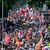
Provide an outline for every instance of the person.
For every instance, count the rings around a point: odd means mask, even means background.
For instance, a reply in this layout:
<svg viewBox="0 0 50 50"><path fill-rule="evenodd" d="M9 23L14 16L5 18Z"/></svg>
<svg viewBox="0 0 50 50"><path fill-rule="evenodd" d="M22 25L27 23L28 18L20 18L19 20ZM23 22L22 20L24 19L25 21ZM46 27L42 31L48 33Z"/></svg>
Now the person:
<svg viewBox="0 0 50 50"><path fill-rule="evenodd" d="M35 49L36 50L40 50L41 48L42 41L42 37L41 37L39 42L36 44Z"/></svg>
<svg viewBox="0 0 50 50"><path fill-rule="evenodd" d="M29 39L28 32L26 32L26 37L25 37L28 42Z"/></svg>
<svg viewBox="0 0 50 50"><path fill-rule="evenodd" d="M9 45L10 41L10 35L6 34L4 38L4 41L5 45Z"/></svg>

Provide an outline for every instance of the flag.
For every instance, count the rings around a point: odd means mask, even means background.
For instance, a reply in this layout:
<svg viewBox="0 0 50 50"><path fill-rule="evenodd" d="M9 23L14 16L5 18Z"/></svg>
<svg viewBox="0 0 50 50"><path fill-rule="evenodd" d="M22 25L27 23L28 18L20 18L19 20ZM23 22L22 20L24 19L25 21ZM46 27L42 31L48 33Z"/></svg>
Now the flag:
<svg viewBox="0 0 50 50"><path fill-rule="evenodd" d="M23 32L21 30L20 32L20 38L24 37L23 36Z"/></svg>

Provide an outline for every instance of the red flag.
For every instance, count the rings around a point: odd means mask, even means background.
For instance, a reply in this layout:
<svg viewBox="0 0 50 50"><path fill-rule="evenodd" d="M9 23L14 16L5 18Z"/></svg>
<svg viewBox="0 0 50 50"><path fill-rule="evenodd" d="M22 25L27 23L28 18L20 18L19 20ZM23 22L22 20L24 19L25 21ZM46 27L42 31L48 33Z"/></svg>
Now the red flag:
<svg viewBox="0 0 50 50"><path fill-rule="evenodd" d="M20 32L20 36L22 39L23 35L23 32L21 30Z"/></svg>

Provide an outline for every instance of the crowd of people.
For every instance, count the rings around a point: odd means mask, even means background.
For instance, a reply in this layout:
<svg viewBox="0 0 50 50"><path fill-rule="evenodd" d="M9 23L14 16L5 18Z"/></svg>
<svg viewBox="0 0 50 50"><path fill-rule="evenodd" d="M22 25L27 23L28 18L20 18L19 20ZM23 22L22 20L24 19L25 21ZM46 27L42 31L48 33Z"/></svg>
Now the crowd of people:
<svg viewBox="0 0 50 50"><path fill-rule="evenodd" d="M41 11L35 9L29 5L27 5L25 6L20 8L20 9L14 11L10 10L12 11L9 11L8 17L4 20L4 26L5 30L3 34L3 48L6 50L12 50L10 49L15 50L44 50L49 49L50 50L50 23L49 19L50 21L50 17L46 18L48 17L45 17L43 12L39 12ZM44 48L45 46L49 46L48 48Z"/></svg>

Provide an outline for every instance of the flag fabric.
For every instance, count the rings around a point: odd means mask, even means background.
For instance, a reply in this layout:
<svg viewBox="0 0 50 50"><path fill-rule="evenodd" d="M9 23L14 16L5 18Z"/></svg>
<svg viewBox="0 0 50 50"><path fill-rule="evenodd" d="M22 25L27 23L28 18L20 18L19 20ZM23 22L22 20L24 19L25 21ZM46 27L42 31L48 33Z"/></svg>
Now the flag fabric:
<svg viewBox="0 0 50 50"><path fill-rule="evenodd" d="M21 30L20 32L20 38L24 37L23 36L23 32Z"/></svg>

